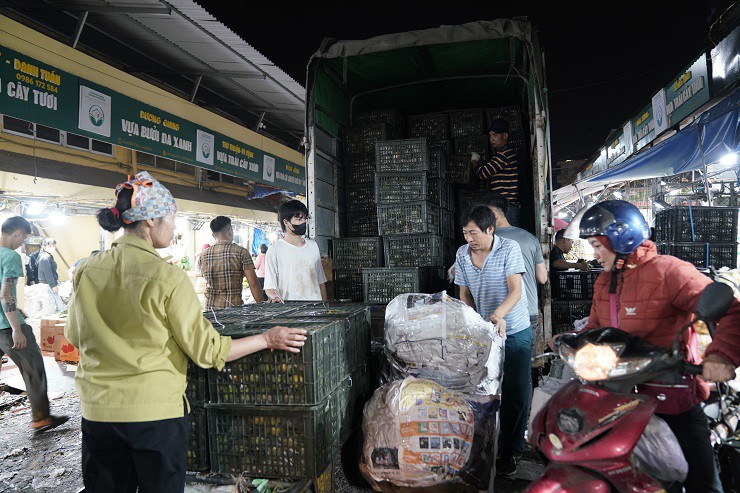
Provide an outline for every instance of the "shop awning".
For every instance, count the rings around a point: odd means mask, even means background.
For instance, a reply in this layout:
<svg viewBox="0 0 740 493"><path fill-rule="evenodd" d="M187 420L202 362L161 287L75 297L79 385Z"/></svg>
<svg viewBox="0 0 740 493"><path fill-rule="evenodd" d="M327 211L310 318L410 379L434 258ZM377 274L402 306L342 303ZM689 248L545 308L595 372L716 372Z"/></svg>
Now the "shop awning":
<svg viewBox="0 0 740 493"><path fill-rule="evenodd" d="M696 120L673 136L617 165L583 181L587 184L601 184L669 176L700 169L707 165L718 162L725 155L740 150L740 130L738 125L740 117L740 89L737 89L715 106L701 114Z"/></svg>

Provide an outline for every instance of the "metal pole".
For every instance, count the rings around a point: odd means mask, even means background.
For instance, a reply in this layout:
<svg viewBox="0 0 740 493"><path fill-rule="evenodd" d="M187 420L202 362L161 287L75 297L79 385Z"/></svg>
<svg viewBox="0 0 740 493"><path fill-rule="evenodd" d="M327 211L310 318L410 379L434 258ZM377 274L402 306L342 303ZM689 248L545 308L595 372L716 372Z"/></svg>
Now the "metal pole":
<svg viewBox="0 0 740 493"><path fill-rule="evenodd" d="M703 175L708 204L711 208L713 206L712 201L711 190L710 185L707 174L708 174L703 148L702 139L698 123L696 127L697 132L698 142L703 169Z"/></svg>
<svg viewBox="0 0 740 493"><path fill-rule="evenodd" d="M77 45L88 16L89 12L84 10L81 15L75 28L75 31L73 37L72 48L76 48Z"/></svg>

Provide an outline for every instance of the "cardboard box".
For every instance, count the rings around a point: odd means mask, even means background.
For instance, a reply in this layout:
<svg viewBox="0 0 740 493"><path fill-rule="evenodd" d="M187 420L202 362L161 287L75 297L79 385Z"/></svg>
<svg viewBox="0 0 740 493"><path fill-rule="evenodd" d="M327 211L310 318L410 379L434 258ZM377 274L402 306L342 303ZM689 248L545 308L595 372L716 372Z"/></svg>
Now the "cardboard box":
<svg viewBox="0 0 740 493"><path fill-rule="evenodd" d="M64 330L65 324L57 324L55 328L54 344L55 360L63 362L73 363L77 364L79 361L79 352L67 339L64 335Z"/></svg>
<svg viewBox="0 0 740 493"><path fill-rule="evenodd" d="M39 345L41 350L52 352L54 351L54 344L56 329L55 330L56 325L66 323L66 318L52 317L44 317L40 319L39 338Z"/></svg>

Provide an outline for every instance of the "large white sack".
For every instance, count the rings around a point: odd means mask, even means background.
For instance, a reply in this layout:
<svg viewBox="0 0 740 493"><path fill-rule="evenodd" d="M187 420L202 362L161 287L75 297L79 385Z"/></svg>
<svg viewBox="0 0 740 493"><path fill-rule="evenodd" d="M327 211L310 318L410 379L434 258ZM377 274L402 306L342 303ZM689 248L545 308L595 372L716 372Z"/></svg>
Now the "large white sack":
<svg viewBox="0 0 740 493"><path fill-rule="evenodd" d="M385 323L386 355L394 368L402 377L411 376L432 380L448 389L476 395L499 395L502 374L504 337L499 336L492 323L483 319L475 310L464 303L442 292L431 295L410 293L397 296L386 308Z"/></svg>
<svg viewBox="0 0 740 493"><path fill-rule="evenodd" d="M46 284L35 284L33 285L24 287L24 303L23 308L26 318L34 319L56 314L57 313L56 304L50 287Z"/></svg>

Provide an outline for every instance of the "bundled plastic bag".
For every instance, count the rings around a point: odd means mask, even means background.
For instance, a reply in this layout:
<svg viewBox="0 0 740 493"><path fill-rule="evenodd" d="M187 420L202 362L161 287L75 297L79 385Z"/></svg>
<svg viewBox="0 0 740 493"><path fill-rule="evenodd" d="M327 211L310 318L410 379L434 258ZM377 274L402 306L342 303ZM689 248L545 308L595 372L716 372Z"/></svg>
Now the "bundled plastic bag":
<svg viewBox="0 0 740 493"><path fill-rule="evenodd" d="M688 466L677 438L665 421L654 415L652 416L634 450L633 454L637 459L641 468L649 475L661 481L670 482L683 482L686 478L688 471Z"/></svg>
<svg viewBox="0 0 740 493"><path fill-rule="evenodd" d="M23 309L27 318L34 319L55 314L57 313L56 303L53 296L51 289L48 284L36 284L24 287L24 304Z"/></svg>
<svg viewBox="0 0 740 493"><path fill-rule="evenodd" d="M360 468L370 483L388 481L398 486L430 486L452 482L463 482L459 474L470 458L474 434L474 410L461 394L448 391L435 382L408 377L388 384L376 390L373 396L365 406L363 419L364 445Z"/></svg>
<svg viewBox="0 0 740 493"><path fill-rule="evenodd" d="M500 337L491 323L481 318L475 310L459 300L447 296L446 292L432 294L405 294L397 296L386 308L385 329L386 355L393 368L401 378L411 376L432 380L446 388L470 395L496 395L500 393L500 383L502 374L504 338Z"/></svg>

